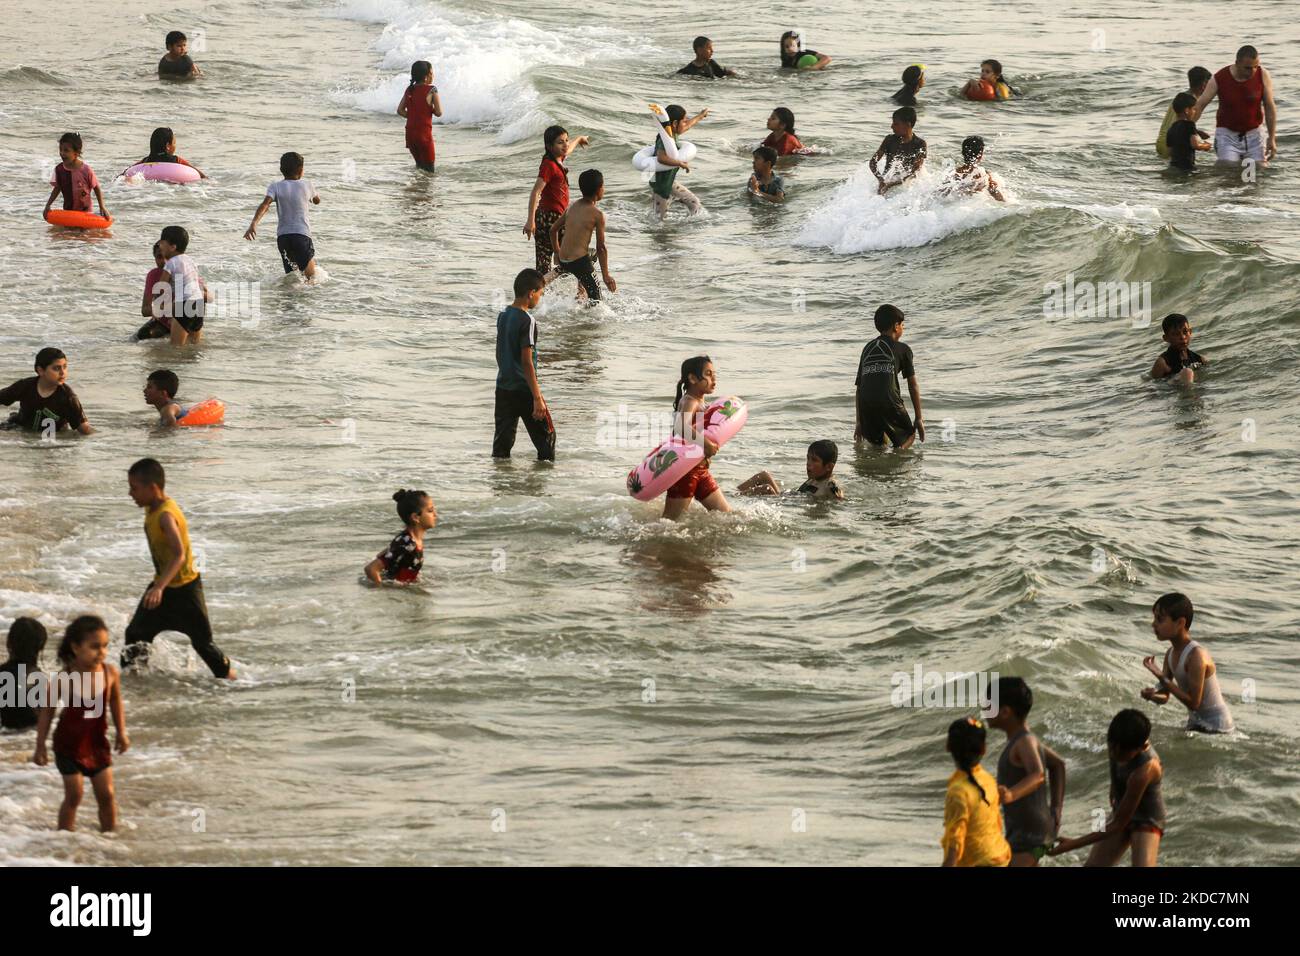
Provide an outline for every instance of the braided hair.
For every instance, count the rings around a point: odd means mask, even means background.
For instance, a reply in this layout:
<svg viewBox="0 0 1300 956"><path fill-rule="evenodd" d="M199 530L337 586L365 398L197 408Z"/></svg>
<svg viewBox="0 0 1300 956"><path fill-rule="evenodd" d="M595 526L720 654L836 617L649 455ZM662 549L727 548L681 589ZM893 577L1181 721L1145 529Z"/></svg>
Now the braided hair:
<svg viewBox="0 0 1300 956"><path fill-rule="evenodd" d="M970 781L979 792L984 803L989 804L987 796L973 774L973 768L978 765L985 747L986 731L983 722L973 717L967 717L955 721L949 726L947 740L949 750L958 768L965 771Z"/></svg>
<svg viewBox="0 0 1300 956"><path fill-rule="evenodd" d="M421 60L413 63L410 71L411 77L408 89L413 86L429 77L432 72L432 66L429 61Z"/></svg>

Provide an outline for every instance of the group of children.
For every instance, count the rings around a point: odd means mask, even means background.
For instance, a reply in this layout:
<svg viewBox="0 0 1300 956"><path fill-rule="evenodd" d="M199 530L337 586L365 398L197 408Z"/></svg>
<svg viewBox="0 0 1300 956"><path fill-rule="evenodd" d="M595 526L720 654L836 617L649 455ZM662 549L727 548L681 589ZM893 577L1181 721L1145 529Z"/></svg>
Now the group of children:
<svg viewBox="0 0 1300 956"><path fill-rule="evenodd" d="M1032 691L1021 677L1000 677L997 684L996 711L987 724L1006 733L1007 742L998 760L995 780L979 764L986 751L986 725L976 717L959 718L948 727L947 748L957 768L948 781L944 811L943 866L1034 866L1046 855L1054 856L1091 846L1087 866L1113 866L1129 851L1133 866L1156 866L1160 842L1167 826L1162 790L1165 769L1150 741L1151 723L1143 712L1129 708L1116 713L1107 730L1111 812L1105 826L1077 839L1059 836L1066 786L1066 762L1031 733L1027 720L1033 702ZM1160 705L1175 696L1189 711L1186 730L1207 733L1228 733L1234 729L1211 656L1189 634L1195 609L1183 593L1162 595L1153 605L1152 629L1158 641L1170 643L1160 667L1151 655L1142 662L1158 683L1141 691L1142 699Z"/></svg>

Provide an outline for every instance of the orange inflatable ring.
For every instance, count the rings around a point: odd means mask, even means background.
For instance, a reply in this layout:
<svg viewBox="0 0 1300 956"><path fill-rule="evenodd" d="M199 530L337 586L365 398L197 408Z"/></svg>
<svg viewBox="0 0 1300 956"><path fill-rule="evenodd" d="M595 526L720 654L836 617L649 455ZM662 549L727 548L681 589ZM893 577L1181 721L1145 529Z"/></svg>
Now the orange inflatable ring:
<svg viewBox="0 0 1300 956"><path fill-rule="evenodd" d="M994 85L984 80L971 80L966 85L963 91L964 96L968 99L978 101L991 101L997 99L997 94Z"/></svg>
<svg viewBox="0 0 1300 956"><path fill-rule="evenodd" d="M108 228L113 222L112 217L106 217L82 211L70 210L58 210L50 209L45 214L46 221L53 225L75 228L90 229L101 229Z"/></svg>
<svg viewBox="0 0 1300 956"><path fill-rule="evenodd" d="M212 398L200 402L185 410L177 420L177 424L181 426L200 426L217 425L223 423L225 407L222 401Z"/></svg>

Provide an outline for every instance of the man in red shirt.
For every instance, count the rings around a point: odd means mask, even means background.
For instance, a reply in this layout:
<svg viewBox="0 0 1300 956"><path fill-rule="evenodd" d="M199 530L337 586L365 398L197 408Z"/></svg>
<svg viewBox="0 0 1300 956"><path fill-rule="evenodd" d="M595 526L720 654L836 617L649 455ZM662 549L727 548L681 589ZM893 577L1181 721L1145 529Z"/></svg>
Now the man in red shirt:
<svg viewBox="0 0 1300 956"><path fill-rule="evenodd" d="M1270 74L1260 65L1258 51L1248 44L1237 51L1235 63L1218 71L1211 79L1195 105L1192 120L1198 119L1207 105L1217 96L1220 104L1216 114L1215 149L1219 161L1239 163L1247 157L1264 164L1276 156L1276 111Z"/></svg>

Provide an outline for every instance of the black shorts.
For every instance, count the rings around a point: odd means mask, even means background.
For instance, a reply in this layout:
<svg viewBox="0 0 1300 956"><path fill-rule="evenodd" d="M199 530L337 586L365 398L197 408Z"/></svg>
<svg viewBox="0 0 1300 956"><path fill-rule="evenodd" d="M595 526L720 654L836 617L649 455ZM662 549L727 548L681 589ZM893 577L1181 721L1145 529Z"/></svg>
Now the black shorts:
<svg viewBox="0 0 1300 956"><path fill-rule="evenodd" d="M92 779L99 773L108 768L108 765L94 769L90 769L76 762L72 758L55 751L55 764L60 774L67 776L79 774Z"/></svg>
<svg viewBox="0 0 1300 956"><path fill-rule="evenodd" d="M180 315L173 318L173 322L180 325L186 332L191 334L199 332L204 326L205 319L204 315L200 314L195 316Z"/></svg>
<svg viewBox="0 0 1300 956"><path fill-rule="evenodd" d="M894 447L902 444L914 433L915 427L903 406L876 406L859 403L858 408L859 427L863 438L875 445L884 445L886 437Z"/></svg>
<svg viewBox="0 0 1300 956"><path fill-rule="evenodd" d="M593 301L601 300L600 288L594 276L594 267L589 253L578 259L567 262L559 262L559 272L574 275L586 291L588 298Z"/></svg>
<svg viewBox="0 0 1300 956"><path fill-rule="evenodd" d="M285 272L305 271L315 256L314 246L311 237L303 234L286 234L277 236L277 246L280 252Z"/></svg>

